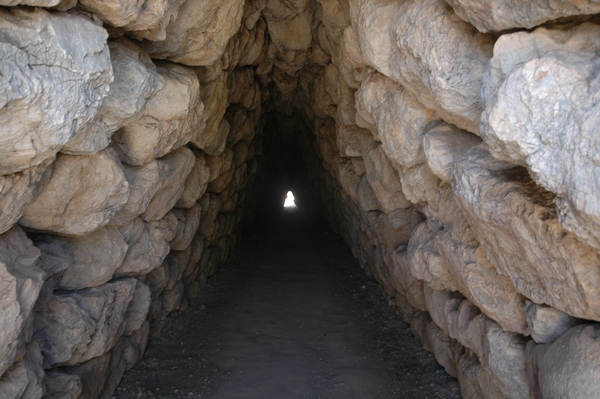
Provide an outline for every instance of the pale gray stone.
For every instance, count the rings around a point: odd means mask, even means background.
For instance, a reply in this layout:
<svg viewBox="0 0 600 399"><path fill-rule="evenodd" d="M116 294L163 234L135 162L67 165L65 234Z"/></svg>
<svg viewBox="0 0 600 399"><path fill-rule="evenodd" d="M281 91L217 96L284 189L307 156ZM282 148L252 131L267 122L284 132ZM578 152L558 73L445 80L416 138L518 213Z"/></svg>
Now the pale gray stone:
<svg viewBox="0 0 600 399"><path fill-rule="evenodd" d="M68 290L74 290L101 285L111 280L115 270L121 266L127 252L128 247L119 231L113 227L104 227L82 237L72 237L44 236L36 238L36 244L42 252L44 257L49 256L59 260L65 265L65 269L57 279L59 287Z"/></svg>
<svg viewBox="0 0 600 399"><path fill-rule="evenodd" d="M72 236L81 236L106 225L115 214L127 201L129 193L129 186L124 175L121 164L112 151L108 149L97 154L82 156L59 155L53 165L53 172L38 197L26 207L19 223L26 227L42 231Z"/></svg>
<svg viewBox="0 0 600 399"><path fill-rule="evenodd" d="M4 399L20 399L24 398L39 399L45 394L43 385L44 375L44 371L42 368L42 358L39 346L35 342L28 345L24 355L0 376L0 396Z"/></svg>
<svg viewBox="0 0 600 399"><path fill-rule="evenodd" d="M14 6L21 5L39 7L53 7L59 4L61 0L0 0L0 6Z"/></svg>
<svg viewBox="0 0 600 399"><path fill-rule="evenodd" d="M80 290L70 294L53 295L43 304L36 318L37 331L34 337L40 345L44 359L44 368L60 365L74 365L104 354L114 346L124 330L124 318L130 302L132 301L136 283L135 279L120 280L97 287Z"/></svg>
<svg viewBox="0 0 600 399"><path fill-rule="evenodd" d="M0 176L0 234L4 233L14 225L22 215L25 208L37 195L41 184L39 184L47 174L52 173L51 164L54 158L48 158L36 166L17 173Z"/></svg>
<svg viewBox="0 0 600 399"><path fill-rule="evenodd" d="M600 3L596 0L570 1L538 1L516 0L495 0L483 2L472 0L444 0L453 7L458 16L475 26L480 32L500 31L518 28L525 28L529 29L549 21L571 16L588 15L600 13Z"/></svg>
<svg viewBox="0 0 600 399"><path fill-rule="evenodd" d="M13 8L0 10L0 47L2 71L0 81L0 174L14 173L38 164L44 160L53 157L73 136L81 128L92 119L106 94L113 77L105 30L84 18L64 13L50 13L42 9Z"/></svg>
<svg viewBox="0 0 600 399"><path fill-rule="evenodd" d="M480 143L481 139L474 135L442 122L431 126L423 136L421 136L421 140L428 166L435 175L444 182L451 183L453 178L455 162L471 147Z"/></svg>
<svg viewBox="0 0 600 399"><path fill-rule="evenodd" d="M552 343L564 333L572 327L581 321L565 313L551 307L536 304L526 300L525 311L532 338L536 343Z"/></svg>
<svg viewBox="0 0 600 399"><path fill-rule="evenodd" d="M125 39L108 42L113 70L114 78L107 96L103 100L94 119L77 132L74 138L62 148L61 152L73 155L79 155L99 152L108 146L113 133L122 127L136 121L141 115L149 98L165 86L164 78L156 72L156 68L148 56L139 49L136 44Z"/></svg>
<svg viewBox="0 0 600 399"><path fill-rule="evenodd" d="M147 102L146 107L141 117L136 121L119 130L113 137L113 146L122 161L130 165L140 165L161 157L189 142L201 120L203 111L203 105L200 101L199 84L197 77L191 69L180 65L169 63L158 65L157 70L165 81L165 86L161 89Z"/></svg>
<svg viewBox="0 0 600 399"><path fill-rule="evenodd" d="M180 9L177 17L170 19L166 28L166 39L156 42L145 41L142 46L152 58L167 59L181 64L199 66L213 64L223 53L229 40L240 29L244 2L240 0L228 0L221 2L200 2L193 0L185 0Z"/></svg>
<svg viewBox="0 0 600 399"><path fill-rule="evenodd" d="M197 200L204 194L208 186L211 171L209 167L206 163L206 159L202 153L194 152L195 160L194 165L184 184L184 190L177 202L175 206L179 208L190 208L195 205Z"/></svg>
<svg viewBox="0 0 600 399"><path fill-rule="evenodd" d="M162 186L156 192L154 196L150 201L146 209L141 216L145 221L157 220L163 218L176 204L178 200L184 192L186 179L194 166L195 158L191 150L186 147L181 148L161 158L160 161L165 163L167 166L164 177Z"/></svg>
<svg viewBox="0 0 600 399"><path fill-rule="evenodd" d="M402 191L402 186L399 175L382 148L382 146L378 146L367 152L363 158L367 179L377 198L382 212L389 213L400 208L404 209L410 207L411 203L404 195Z"/></svg>
<svg viewBox="0 0 600 399"><path fill-rule="evenodd" d="M492 39L478 32L469 24L457 18L451 8L442 0L412 0L400 2L373 2L366 0L351 0L350 6L353 25L357 31L363 56L366 62L383 74L397 81L426 107L436 111L439 116L448 122L473 133L478 133L480 116L483 110L481 98L482 75L492 55Z"/></svg>
<svg viewBox="0 0 600 399"><path fill-rule="evenodd" d="M477 238L488 257L500 273L509 277L518 291L537 303L545 303L576 317L600 320L600 258L598 253L580 242L575 235L564 230L557 218L551 194L538 187L529 177L525 169L494 158L483 146L474 146L457 163L453 190Z"/></svg>
<svg viewBox="0 0 600 399"><path fill-rule="evenodd" d="M172 250L183 250L190 246L200 224L201 214L201 209L200 205L196 204L188 209L175 209L171 211L178 218L177 232L170 244Z"/></svg>
<svg viewBox="0 0 600 399"><path fill-rule="evenodd" d="M600 33L600 26L587 23L570 30L546 29L540 28L531 33L522 32L504 36L496 43L485 94L486 109L482 119L482 135L495 157L526 166L538 184L557 195L555 201L558 206L559 218L564 227L598 250L600 246L600 202L596 196L600 188L600 169L595 149L600 145L596 132L596 127L600 120L600 112L597 106L600 96L600 80L595 73L600 64L598 53L600 46L596 39Z"/></svg>
<svg viewBox="0 0 600 399"><path fill-rule="evenodd" d="M548 398L559 398L586 399L596 396L600 389L600 382L598 378L598 371L600 367L600 345L599 341L600 329L597 324L575 326L551 344L527 346L532 377L532 393L535 397Z"/></svg>
<svg viewBox="0 0 600 399"><path fill-rule="evenodd" d="M178 15L183 0L151 0L131 2L130 1L108 0L79 0L79 6L83 9L93 13L106 23L111 26L123 29L138 39L159 40L165 40L167 24Z"/></svg>
<svg viewBox="0 0 600 399"><path fill-rule="evenodd" d="M391 79L379 73L375 72L367 75L356 94L357 100L363 103L366 111L377 127L377 131L372 132L376 138L382 142L383 149L390 159L406 167L413 167L425 161L424 155L421 146L421 136L425 133L427 125L437 119L435 112L427 109L399 84Z"/></svg>
<svg viewBox="0 0 600 399"><path fill-rule="evenodd" d="M524 299L507 276L499 274L495 266L489 259L494 259L481 246L475 236L473 227L471 228L452 193L448 192L442 199L440 216L445 229L436 234L435 243L437 249L446 262L446 266L457 284L459 291L473 302L489 317L497 322L506 330L523 334L528 334L528 328L525 315L523 309Z"/></svg>
<svg viewBox="0 0 600 399"><path fill-rule="evenodd" d="M146 223L142 219L138 218L127 225L119 228L129 246L126 256L122 264L116 272L116 275L123 276L135 276L147 273L160 265L169 252L170 248L169 243L175 236L177 225L177 219L173 214L169 213L163 219Z"/></svg>
<svg viewBox="0 0 600 399"><path fill-rule="evenodd" d="M36 264L41 252L32 243L18 226L15 226L0 236L0 309L3 309L0 313L0 376L12 364L21 348L21 335L23 334L33 307L37 299L43 283L43 274Z"/></svg>

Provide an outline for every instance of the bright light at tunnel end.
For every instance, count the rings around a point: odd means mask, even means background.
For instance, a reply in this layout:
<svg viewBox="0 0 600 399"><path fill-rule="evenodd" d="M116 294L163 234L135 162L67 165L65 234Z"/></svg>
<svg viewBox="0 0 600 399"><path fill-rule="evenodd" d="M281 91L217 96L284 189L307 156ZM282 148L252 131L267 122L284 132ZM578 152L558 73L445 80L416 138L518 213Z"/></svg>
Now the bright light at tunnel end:
<svg viewBox="0 0 600 399"><path fill-rule="evenodd" d="M286 198L284 202L284 208L294 208L298 205L296 205L294 196L292 192L288 190Z"/></svg>

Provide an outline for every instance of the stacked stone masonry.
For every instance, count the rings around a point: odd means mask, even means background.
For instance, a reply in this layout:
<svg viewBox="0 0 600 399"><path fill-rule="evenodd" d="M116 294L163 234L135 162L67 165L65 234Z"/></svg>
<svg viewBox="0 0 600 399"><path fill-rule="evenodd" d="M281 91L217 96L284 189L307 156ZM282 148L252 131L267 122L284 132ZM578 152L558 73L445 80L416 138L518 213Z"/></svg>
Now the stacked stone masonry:
<svg viewBox="0 0 600 399"><path fill-rule="evenodd" d="M311 177L317 186L330 224L346 241L363 268L374 277L422 344L459 383L463 398L593 398L600 392L600 138L600 56L600 5L595 1L562 2L439 0L226 0L222 1L0 0L0 398L110 398L125 371L136 365L149 339L168 328L170 313L188 306L231 251L257 200L273 141L286 134L304 149ZM277 114L294 121L267 128Z"/></svg>

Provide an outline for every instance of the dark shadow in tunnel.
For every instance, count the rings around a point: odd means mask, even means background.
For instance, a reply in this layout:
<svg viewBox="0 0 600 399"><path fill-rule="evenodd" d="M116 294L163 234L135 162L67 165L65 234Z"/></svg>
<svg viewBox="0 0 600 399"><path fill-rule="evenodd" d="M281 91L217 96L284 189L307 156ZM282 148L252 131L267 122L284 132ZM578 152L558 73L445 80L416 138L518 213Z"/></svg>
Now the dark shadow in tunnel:
<svg viewBox="0 0 600 399"><path fill-rule="evenodd" d="M272 155L272 162L265 179L259 201L256 210L253 228L264 230L292 231L307 230L318 228L322 229L327 227L325 221L323 209L317 192L310 178L301 149L291 141L277 146ZM284 202L288 191L292 191L295 198L296 208L284 208Z"/></svg>

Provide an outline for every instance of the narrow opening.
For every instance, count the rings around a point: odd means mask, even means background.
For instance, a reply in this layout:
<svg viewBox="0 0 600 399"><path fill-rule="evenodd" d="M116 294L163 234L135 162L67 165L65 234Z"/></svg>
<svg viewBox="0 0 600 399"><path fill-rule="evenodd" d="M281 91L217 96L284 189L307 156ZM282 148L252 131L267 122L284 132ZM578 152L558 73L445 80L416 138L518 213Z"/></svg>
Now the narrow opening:
<svg viewBox="0 0 600 399"><path fill-rule="evenodd" d="M284 202L284 208L294 208L297 206L295 202L295 198L292 192L293 191L288 191Z"/></svg>

